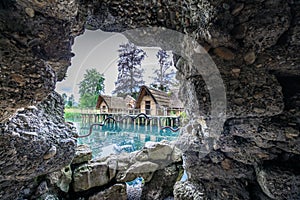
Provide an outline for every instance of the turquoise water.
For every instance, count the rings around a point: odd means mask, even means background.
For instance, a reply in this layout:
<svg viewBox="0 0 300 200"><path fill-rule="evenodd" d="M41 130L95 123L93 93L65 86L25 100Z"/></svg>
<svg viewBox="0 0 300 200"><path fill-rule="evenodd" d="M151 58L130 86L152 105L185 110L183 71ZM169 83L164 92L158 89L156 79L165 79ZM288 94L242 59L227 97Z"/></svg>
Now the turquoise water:
<svg viewBox="0 0 300 200"><path fill-rule="evenodd" d="M146 141L150 141L157 142L164 140L172 141L177 139L179 132L180 131L174 132L168 129L162 130L156 126L150 126L126 124L107 124L103 126L98 126L94 127L91 135L87 137L78 139L78 144L85 144L89 145L93 152L93 158L103 157L107 156L111 154L118 154L122 152L131 152L142 149ZM89 133L89 127L87 126L83 127L83 125L79 123L76 123L78 130L80 135L84 135Z"/></svg>

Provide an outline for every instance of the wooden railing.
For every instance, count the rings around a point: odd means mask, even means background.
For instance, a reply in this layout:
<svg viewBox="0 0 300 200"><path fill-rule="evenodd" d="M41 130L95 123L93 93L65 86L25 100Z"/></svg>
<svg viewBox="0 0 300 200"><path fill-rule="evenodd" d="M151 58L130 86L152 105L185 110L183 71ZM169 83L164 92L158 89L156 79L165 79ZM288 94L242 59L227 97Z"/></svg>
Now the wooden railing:
<svg viewBox="0 0 300 200"><path fill-rule="evenodd" d="M183 113L184 109L182 108L168 108L150 109L130 109L116 108L114 109L82 109L79 111L83 114L115 114L132 115L136 115L140 113L144 113L148 115L163 116L179 116L182 111Z"/></svg>

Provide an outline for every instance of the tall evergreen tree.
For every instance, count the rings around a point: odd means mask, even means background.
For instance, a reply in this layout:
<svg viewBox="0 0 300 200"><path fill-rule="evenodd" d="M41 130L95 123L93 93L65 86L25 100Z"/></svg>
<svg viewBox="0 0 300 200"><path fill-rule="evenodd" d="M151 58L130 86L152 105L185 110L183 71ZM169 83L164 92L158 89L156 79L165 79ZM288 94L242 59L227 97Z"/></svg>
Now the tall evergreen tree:
<svg viewBox="0 0 300 200"><path fill-rule="evenodd" d="M133 44L133 43L129 42L128 43L120 45L118 50L119 54L118 67L118 78L116 82L115 83L115 89L112 93L117 94L120 96L124 96L128 94L134 97L136 97L137 91L138 91L140 86L144 84L143 75L143 71L144 71L141 67L141 63L144 58L145 58L146 54L147 53Z"/></svg>
<svg viewBox="0 0 300 200"><path fill-rule="evenodd" d="M167 91L169 90L171 85L173 85L174 81L175 75L176 74L172 68L171 70L172 62L170 58L170 57L165 50L160 49L157 53L156 56L158 59L159 64L159 68L155 70L154 71L155 76L151 77L153 80L154 81L150 84L153 86L163 91Z"/></svg>

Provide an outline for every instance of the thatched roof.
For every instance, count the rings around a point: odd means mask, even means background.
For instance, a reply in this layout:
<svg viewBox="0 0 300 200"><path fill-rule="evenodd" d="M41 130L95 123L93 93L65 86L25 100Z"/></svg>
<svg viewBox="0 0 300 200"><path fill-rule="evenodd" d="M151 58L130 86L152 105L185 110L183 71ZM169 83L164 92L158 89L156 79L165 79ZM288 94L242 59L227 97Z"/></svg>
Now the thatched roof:
<svg viewBox="0 0 300 200"><path fill-rule="evenodd" d="M100 106L102 102L106 102L105 103L109 109L124 109L128 108L128 104L127 100L122 97L112 96L103 95L99 95L98 98L97 102L96 109L100 109Z"/></svg>
<svg viewBox="0 0 300 200"><path fill-rule="evenodd" d="M169 95L168 93L152 88L145 86L141 86L140 90L136 103L136 108L140 108L141 102L144 96L148 95L151 96L155 103L159 105L159 106L177 108L183 108L182 104L178 98L178 95Z"/></svg>

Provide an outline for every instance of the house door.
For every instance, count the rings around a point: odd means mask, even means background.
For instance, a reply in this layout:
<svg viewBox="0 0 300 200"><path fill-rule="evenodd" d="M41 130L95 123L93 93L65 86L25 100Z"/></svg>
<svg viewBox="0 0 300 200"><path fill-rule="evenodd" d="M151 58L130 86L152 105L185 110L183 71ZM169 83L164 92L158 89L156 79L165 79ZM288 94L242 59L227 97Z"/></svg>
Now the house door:
<svg viewBox="0 0 300 200"><path fill-rule="evenodd" d="M147 115L150 115L151 113L151 102L149 101L145 101L145 111Z"/></svg>

